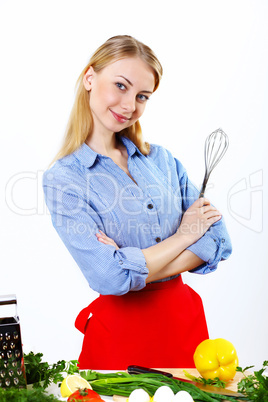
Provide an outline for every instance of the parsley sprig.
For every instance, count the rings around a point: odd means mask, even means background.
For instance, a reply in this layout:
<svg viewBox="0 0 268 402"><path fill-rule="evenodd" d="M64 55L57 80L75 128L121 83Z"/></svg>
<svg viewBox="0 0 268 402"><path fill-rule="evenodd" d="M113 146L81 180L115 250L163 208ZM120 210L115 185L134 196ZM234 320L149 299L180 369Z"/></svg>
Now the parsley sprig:
<svg viewBox="0 0 268 402"><path fill-rule="evenodd" d="M213 379L206 379L200 376L198 377L192 375L185 370L183 370L184 373L186 377L192 381L193 381L206 385L212 385L217 387L224 388L226 387L226 382L221 380L217 377Z"/></svg>
<svg viewBox="0 0 268 402"><path fill-rule="evenodd" d="M67 362L65 360L61 360L56 363L52 364L42 361L43 355L42 353L35 353L31 352L27 354L24 354L25 372L26 372L27 384L33 384L33 388L41 388L46 389L52 382L57 383L63 381L63 372L69 374L73 374L79 371L77 366L77 362L78 361L74 360Z"/></svg>
<svg viewBox="0 0 268 402"><path fill-rule="evenodd" d="M52 395L48 395L44 389L43 388L39 388L30 390L25 389L9 388L11 389L0 388L0 401L3 402L51 402L60 401L57 397Z"/></svg>
<svg viewBox="0 0 268 402"><path fill-rule="evenodd" d="M253 374L248 374L245 372L255 366L249 366L244 369L237 367L237 371L244 374L244 378L242 378L238 384L238 391L244 394L248 397L250 401L259 402L268 402L268 377L264 373L268 366L268 361L264 361L262 369L258 371L254 371Z"/></svg>

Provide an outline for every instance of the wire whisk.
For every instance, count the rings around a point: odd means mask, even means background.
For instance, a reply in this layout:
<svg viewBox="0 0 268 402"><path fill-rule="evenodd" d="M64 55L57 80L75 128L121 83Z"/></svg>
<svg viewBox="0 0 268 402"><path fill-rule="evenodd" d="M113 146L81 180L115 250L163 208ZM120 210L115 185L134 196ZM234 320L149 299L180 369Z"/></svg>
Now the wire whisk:
<svg viewBox="0 0 268 402"><path fill-rule="evenodd" d="M220 161L224 155L227 149L229 144L229 140L227 135L223 130L219 128L210 134L207 138L205 142L204 154L205 160L205 173L201 191L200 190L199 198L204 197L206 186L210 175L213 170Z"/></svg>

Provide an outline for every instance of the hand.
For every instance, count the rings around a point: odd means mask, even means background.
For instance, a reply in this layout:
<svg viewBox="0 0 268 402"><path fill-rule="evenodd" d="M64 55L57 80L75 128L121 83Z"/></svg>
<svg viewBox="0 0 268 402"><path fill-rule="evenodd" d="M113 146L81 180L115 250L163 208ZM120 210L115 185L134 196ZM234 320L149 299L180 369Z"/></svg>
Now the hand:
<svg viewBox="0 0 268 402"><path fill-rule="evenodd" d="M105 233L100 230L99 229L99 233L96 233L96 236L100 242L104 243L102 244L110 245L114 246L116 249L117 250L119 249L118 245L114 242L114 240L108 237Z"/></svg>
<svg viewBox="0 0 268 402"><path fill-rule="evenodd" d="M221 219L221 214L216 208L211 205L209 200L205 198L199 198L188 208L184 214L180 225L176 233L187 237L192 244L202 237L207 230L216 222Z"/></svg>

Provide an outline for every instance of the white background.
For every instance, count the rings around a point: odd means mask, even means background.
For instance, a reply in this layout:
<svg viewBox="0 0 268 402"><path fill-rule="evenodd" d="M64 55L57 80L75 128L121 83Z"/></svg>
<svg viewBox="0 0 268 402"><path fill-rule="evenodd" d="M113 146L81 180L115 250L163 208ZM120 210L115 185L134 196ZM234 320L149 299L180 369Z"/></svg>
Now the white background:
<svg viewBox="0 0 268 402"><path fill-rule="evenodd" d="M268 64L268 3L264 0L185 0L169 1L145 0L126 1L54 0L38 1L0 0L1 72L0 76L1 184L1 257L0 294L16 293L17 297L25 352L43 352L46 360L53 362L59 359L77 359L80 351L82 336L73 326L76 314L96 297L53 228L43 200L42 175L60 147L74 95L75 82L94 50L108 38L118 34L130 34L147 44L156 52L164 67L164 76L159 89L150 100L141 122L145 140L167 147L184 164L192 181L200 187L204 172L203 146L208 134L221 126L229 136L230 144L228 152L211 176L207 196L223 212L233 243L233 253L229 260L221 263L215 273L205 276L183 274L184 280L203 296L211 338L222 337L231 341L236 347L242 366L251 365L258 367L268 358L267 289L267 204ZM154 333L145 333L143 338L149 342ZM125 336L135 337L135 327L132 333Z"/></svg>

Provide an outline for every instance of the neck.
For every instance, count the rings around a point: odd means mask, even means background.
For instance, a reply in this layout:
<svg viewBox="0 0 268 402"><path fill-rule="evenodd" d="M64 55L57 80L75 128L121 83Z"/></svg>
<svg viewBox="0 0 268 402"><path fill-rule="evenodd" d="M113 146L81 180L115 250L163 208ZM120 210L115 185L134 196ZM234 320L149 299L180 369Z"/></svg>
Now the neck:
<svg viewBox="0 0 268 402"><path fill-rule="evenodd" d="M92 135L88 138L86 142L90 147L92 150L98 153L106 156L110 156L117 147L117 143L116 134L114 133L103 135L97 134L99 135L94 135L94 133L92 133Z"/></svg>

